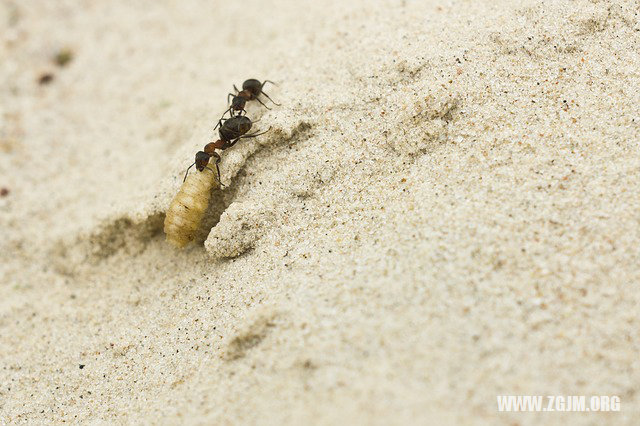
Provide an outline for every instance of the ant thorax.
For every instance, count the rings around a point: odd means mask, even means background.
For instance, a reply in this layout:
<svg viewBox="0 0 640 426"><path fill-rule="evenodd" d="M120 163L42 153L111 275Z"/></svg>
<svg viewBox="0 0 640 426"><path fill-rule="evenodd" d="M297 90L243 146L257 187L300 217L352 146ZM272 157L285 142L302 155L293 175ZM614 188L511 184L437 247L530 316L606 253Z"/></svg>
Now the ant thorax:
<svg viewBox="0 0 640 426"><path fill-rule="evenodd" d="M221 149L224 145L224 141L222 140L216 140L218 141L208 143L208 144L204 146L204 152L210 155L214 153L216 149Z"/></svg>

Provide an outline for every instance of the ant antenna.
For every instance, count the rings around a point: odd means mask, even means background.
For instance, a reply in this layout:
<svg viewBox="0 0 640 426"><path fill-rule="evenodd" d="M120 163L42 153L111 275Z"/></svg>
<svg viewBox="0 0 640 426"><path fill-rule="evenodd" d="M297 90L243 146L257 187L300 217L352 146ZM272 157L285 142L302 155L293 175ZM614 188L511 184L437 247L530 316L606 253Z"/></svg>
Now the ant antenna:
<svg viewBox="0 0 640 426"><path fill-rule="evenodd" d="M183 181L183 183L185 182L189 171L191 167L196 164L195 162L189 166L186 171L185 174Z"/></svg>

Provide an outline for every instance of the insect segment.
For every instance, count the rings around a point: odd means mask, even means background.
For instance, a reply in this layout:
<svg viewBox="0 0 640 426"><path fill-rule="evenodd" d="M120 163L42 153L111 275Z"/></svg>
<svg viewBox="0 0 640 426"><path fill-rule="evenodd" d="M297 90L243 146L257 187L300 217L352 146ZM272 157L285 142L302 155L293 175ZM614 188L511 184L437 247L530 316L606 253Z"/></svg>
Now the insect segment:
<svg viewBox="0 0 640 426"><path fill-rule="evenodd" d="M164 224L167 241L179 248L183 247L193 240L208 207L211 194L211 188L222 186L220 176L219 164L222 159L216 150L223 151L233 146L240 140L246 138L253 138L268 132L271 128L263 132L248 133L255 122L242 115L246 102L250 100L258 100L262 105L267 106L257 97L262 94L278 106L262 89L268 80L262 83L254 79L248 79L243 84L243 91L238 91L234 84L237 95L228 94L234 97L231 107L225 112L230 112L230 117L220 119L214 130L219 127L219 140L209 143L200 151L196 153L194 162L187 169L182 186L172 201L167 211ZM212 156L215 160L215 172L209 165ZM199 172L189 175L189 171L194 165Z"/></svg>
<svg viewBox="0 0 640 426"><path fill-rule="evenodd" d="M256 100L268 109L271 109L258 98L259 95L263 95L276 105L280 105L271 99L263 90L264 85L267 83L276 84L268 79L261 83L258 79L248 79L243 83L241 92L234 84L234 87L236 94L229 93L227 101L231 97L231 103L229 108L223 115L229 112L231 116L240 115L244 112L246 115L245 106L247 101Z"/></svg>
<svg viewBox="0 0 640 426"><path fill-rule="evenodd" d="M250 134L246 134L251 128L254 123L247 116L235 116L227 119L221 119L216 127L220 126L219 133L220 139L214 142L209 143L205 145L204 150L196 153L194 163L190 165L185 174L184 182L187 177L190 168L195 165L198 171L202 171L207 168L211 157L216 159L215 163L217 172L218 182L220 178L219 164L221 160L220 155L214 150L225 150L236 144L240 139L249 138L253 138L268 132L270 128L263 132L257 132Z"/></svg>

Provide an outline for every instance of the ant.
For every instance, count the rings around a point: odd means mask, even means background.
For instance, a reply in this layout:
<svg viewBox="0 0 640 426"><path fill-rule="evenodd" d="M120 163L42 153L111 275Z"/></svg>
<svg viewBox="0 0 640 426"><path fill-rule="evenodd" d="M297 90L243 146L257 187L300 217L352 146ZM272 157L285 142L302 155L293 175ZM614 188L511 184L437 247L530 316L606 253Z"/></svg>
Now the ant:
<svg viewBox="0 0 640 426"><path fill-rule="evenodd" d="M271 99L263 90L263 88L266 83L270 83L276 85L273 81L267 80L261 83L258 79L248 79L243 83L241 92L234 84L234 90L238 93L234 95L231 93L228 94L228 103L230 97L232 97L231 104L228 110L227 109L223 115L230 111L231 116L233 116L235 111L239 115L246 112L244 108L247 101L256 100L268 109L271 109L257 97L262 94L277 106L281 106Z"/></svg>
<svg viewBox="0 0 640 426"><path fill-rule="evenodd" d="M201 172L206 168L214 172L208 165L211 157L215 157L215 164L217 172L218 180L222 186L220 175L219 165L221 158L219 154L215 151L216 149L225 150L236 144L240 139L247 138L253 138L268 132L271 128L263 132L256 132L251 134L247 134L254 123L247 116L234 116L227 119L221 119L216 127L221 126L219 130L219 135L220 139L214 142L211 142L204 146L204 150L196 153L194 163L189 166L182 181L185 182L190 168L195 165L197 170Z"/></svg>

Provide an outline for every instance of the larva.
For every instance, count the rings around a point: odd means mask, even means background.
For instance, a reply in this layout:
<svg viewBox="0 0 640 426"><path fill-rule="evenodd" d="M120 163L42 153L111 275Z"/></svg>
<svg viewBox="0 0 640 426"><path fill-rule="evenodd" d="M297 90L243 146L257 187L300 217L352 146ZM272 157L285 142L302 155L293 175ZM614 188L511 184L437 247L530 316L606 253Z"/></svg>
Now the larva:
<svg viewBox="0 0 640 426"><path fill-rule="evenodd" d="M205 168L201 171L197 171L188 175L182 185L179 191L171 203L166 213L164 224L164 231L168 242L179 248L183 247L193 240L209 203L211 190L214 185L219 186L219 183L215 173L209 168Z"/></svg>

